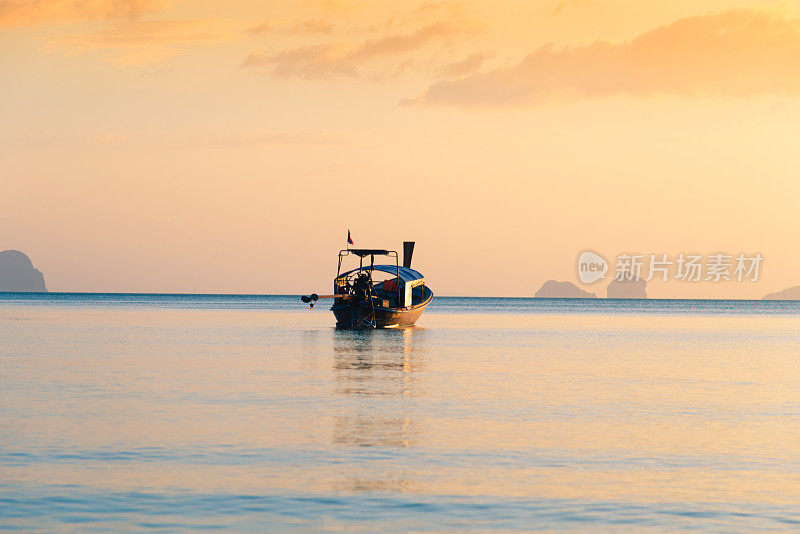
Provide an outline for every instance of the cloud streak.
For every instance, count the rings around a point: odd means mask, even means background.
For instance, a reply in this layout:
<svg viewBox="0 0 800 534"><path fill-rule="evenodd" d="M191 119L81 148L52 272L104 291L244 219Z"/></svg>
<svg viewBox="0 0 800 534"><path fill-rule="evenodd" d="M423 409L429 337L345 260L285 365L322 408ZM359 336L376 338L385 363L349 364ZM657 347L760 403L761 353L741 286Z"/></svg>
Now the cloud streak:
<svg viewBox="0 0 800 534"><path fill-rule="evenodd" d="M141 66L153 63L175 55L190 47L206 46L237 38L239 23L225 19L130 21L94 33L69 35L52 38L49 42L48 50L61 50L71 53L82 53L94 51L104 51L109 61L119 66Z"/></svg>
<svg viewBox="0 0 800 534"><path fill-rule="evenodd" d="M267 20L253 27L249 30L253 35L279 33L287 34L320 33L325 34L330 33L335 29L335 25L327 21L319 19L304 19L300 20Z"/></svg>
<svg viewBox="0 0 800 534"><path fill-rule="evenodd" d="M646 32L627 42L619 43L597 42L581 46L560 48L550 45L538 49L513 66L471 75L459 80L443 80L432 85L419 97L405 103L469 106L496 106L540 103L555 100L567 100L625 94L639 96L655 95L700 96L713 95L743 97L765 94L800 94L800 21L771 13L746 10L734 10L725 12L681 19L671 24Z"/></svg>
<svg viewBox="0 0 800 534"><path fill-rule="evenodd" d="M226 133L219 135L207 137L195 141L196 144L214 146L244 147L253 146L281 146L304 145L326 145L342 143L342 135L329 132L285 132L257 129L248 131L232 133Z"/></svg>
<svg viewBox="0 0 800 534"><path fill-rule="evenodd" d="M485 61L494 57L495 53L474 53L461 60L454 62L445 66L441 69L442 74L448 78L460 78L475 73L481 68Z"/></svg>
<svg viewBox="0 0 800 534"><path fill-rule="evenodd" d="M357 70L354 64L347 59L348 49L347 44L324 44L301 47L283 51L272 54L254 52L249 55L240 66L245 67L260 67L268 69L272 76L283 78L296 77L310 79L322 79L347 76L357 76Z"/></svg>
<svg viewBox="0 0 800 534"><path fill-rule="evenodd" d="M93 138L92 141L95 144L102 144L109 145L126 143L129 140L125 134L117 133L108 133L106 134L98 135Z"/></svg>
<svg viewBox="0 0 800 534"><path fill-rule="evenodd" d="M170 0L0 0L0 27L24 25L32 25L45 22L67 22L83 20L126 18L132 19L144 14L159 11L170 4Z"/></svg>
<svg viewBox="0 0 800 534"><path fill-rule="evenodd" d="M354 77L360 75L360 68L367 62L376 58L401 55L421 48L433 42L456 34L460 32L457 28L443 21L438 21L409 33L392 35L366 40L356 45L345 43L321 44L296 48L273 53L251 53L240 66L265 68L275 77L296 77L310 79L341 77Z"/></svg>

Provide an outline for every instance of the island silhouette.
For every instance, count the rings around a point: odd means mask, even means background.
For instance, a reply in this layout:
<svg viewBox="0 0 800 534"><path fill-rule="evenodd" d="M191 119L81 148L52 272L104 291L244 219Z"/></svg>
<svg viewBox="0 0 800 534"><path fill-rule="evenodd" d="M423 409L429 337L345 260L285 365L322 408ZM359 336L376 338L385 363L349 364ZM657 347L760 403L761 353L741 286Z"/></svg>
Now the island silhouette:
<svg viewBox="0 0 800 534"><path fill-rule="evenodd" d="M542 286L534 295L534 298L598 298L594 293L587 292L582 290L572 283L567 281L560 282L555 280L547 280Z"/></svg>
<svg viewBox="0 0 800 534"><path fill-rule="evenodd" d="M800 300L800 285L798 285L776 292L765 295L761 300Z"/></svg>
<svg viewBox="0 0 800 534"><path fill-rule="evenodd" d="M0 253L0 292L47 292L43 274L34 267L30 259L25 253L15 250L5 250Z"/></svg>
<svg viewBox="0 0 800 534"><path fill-rule="evenodd" d="M595 293L584 291L571 282L565 281L548 280L543 284L539 290L535 292L534 298L598 298ZM615 278L608 284L606 298L621 298L644 299L648 298L646 288L647 282L641 279L631 280L620 280Z"/></svg>
<svg viewBox="0 0 800 534"><path fill-rule="evenodd" d="M610 282L607 288L607 298L622 298L645 299L647 298L646 288L647 282L641 279L629 280L621 280L616 278Z"/></svg>

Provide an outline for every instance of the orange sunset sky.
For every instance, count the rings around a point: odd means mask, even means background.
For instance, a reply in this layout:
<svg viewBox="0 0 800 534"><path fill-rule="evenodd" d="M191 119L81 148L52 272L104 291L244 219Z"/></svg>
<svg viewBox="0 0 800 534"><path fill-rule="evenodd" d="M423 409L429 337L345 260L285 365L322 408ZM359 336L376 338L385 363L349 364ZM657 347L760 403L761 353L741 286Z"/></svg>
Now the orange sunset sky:
<svg viewBox="0 0 800 534"><path fill-rule="evenodd" d="M439 295L531 295L547 279L576 281L575 260L583 249L597 250L613 263L618 253L762 253L764 260L759 283L662 283L647 288L651 297L756 298L800 283L800 251L796 243L800 181L800 4L793 2L714 0L594 0L378 2L358 1L0 0L0 248L26 251L54 291L293 293L328 290L349 227L357 245L399 248L403 239L416 239L415 263ZM604 297L604 283L581 287Z"/></svg>

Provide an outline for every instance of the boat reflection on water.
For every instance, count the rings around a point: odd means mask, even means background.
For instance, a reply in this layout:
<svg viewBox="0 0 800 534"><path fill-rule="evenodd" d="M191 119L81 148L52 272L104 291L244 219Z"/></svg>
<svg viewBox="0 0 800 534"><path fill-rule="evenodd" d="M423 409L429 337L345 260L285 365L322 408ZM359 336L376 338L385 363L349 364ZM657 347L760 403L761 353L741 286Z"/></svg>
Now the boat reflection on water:
<svg viewBox="0 0 800 534"><path fill-rule="evenodd" d="M394 330L336 330L334 336L334 368L336 387L335 394L342 399L339 412L334 418L333 445L362 448L388 448L392 449L412 447L419 442L422 430L413 413L414 402L423 396L419 385L415 380L416 374L423 369L425 330L416 327ZM402 491L408 486L408 477L402 465L391 462L377 471L374 465L360 473L349 469L338 482L338 490L365 491L383 490Z"/></svg>
<svg viewBox="0 0 800 534"><path fill-rule="evenodd" d="M422 369L422 346L425 330L417 327L377 331L363 330L336 330L334 334L334 367L338 374L337 381L342 388L338 392L346 394L381 395L412 395L412 381L414 372Z"/></svg>

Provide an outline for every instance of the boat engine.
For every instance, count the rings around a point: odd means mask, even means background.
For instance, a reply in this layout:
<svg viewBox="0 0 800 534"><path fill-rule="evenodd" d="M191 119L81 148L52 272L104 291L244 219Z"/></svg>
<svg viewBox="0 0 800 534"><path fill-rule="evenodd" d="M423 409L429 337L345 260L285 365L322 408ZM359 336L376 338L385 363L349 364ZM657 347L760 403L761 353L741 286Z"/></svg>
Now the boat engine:
<svg viewBox="0 0 800 534"><path fill-rule="evenodd" d="M356 305L367 300L368 299L371 285L369 274L361 272L355 280L353 286L353 303Z"/></svg>

